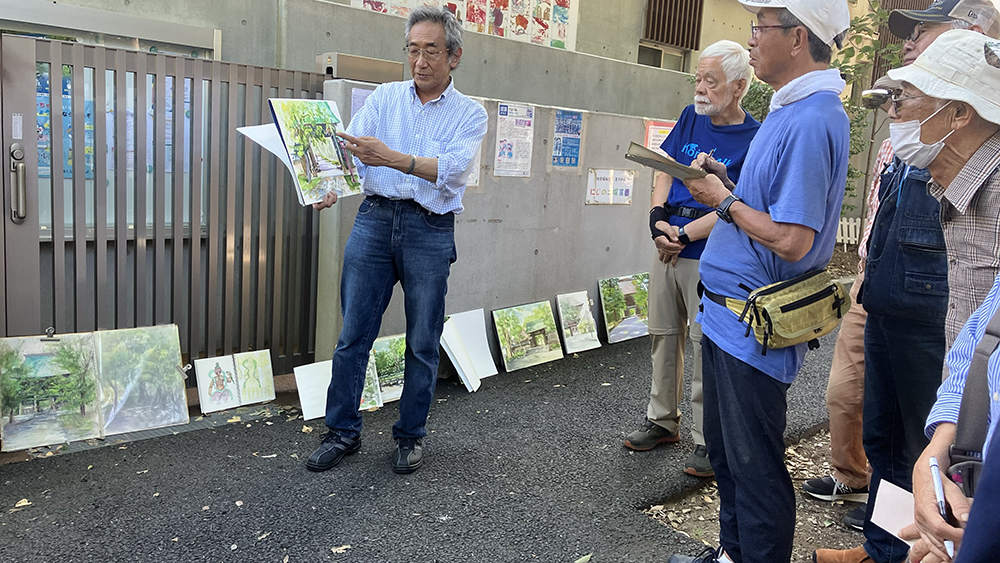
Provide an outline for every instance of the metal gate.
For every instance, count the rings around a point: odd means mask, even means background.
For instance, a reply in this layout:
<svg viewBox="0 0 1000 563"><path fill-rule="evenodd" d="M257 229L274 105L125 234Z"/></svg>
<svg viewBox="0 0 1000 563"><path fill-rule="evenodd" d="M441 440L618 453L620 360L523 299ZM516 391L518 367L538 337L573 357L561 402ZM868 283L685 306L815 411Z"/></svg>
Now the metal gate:
<svg viewBox="0 0 1000 563"><path fill-rule="evenodd" d="M294 366L314 361L318 215L299 205L281 162L235 132L238 126L271 122L268 97L321 98L323 75L5 35L0 38L0 111L3 133L5 219L0 233L3 335L41 335L48 326L62 333L177 323L186 359L270 348L276 373L289 373Z"/></svg>

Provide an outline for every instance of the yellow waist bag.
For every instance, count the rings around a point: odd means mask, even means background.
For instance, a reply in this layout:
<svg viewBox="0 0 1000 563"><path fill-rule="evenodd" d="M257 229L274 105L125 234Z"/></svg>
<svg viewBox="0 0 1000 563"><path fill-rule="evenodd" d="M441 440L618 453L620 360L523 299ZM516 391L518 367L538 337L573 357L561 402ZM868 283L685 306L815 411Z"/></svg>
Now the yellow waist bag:
<svg viewBox="0 0 1000 563"><path fill-rule="evenodd" d="M715 302L725 306L739 316L739 321L747 323L746 337L752 331L763 348L761 353L766 355L767 349L778 349L808 342L811 350L819 346L818 339L834 330L851 305L849 295L843 285L832 278L825 269L804 274L790 280L774 283L752 291L746 301L717 295L706 290L705 295Z"/></svg>

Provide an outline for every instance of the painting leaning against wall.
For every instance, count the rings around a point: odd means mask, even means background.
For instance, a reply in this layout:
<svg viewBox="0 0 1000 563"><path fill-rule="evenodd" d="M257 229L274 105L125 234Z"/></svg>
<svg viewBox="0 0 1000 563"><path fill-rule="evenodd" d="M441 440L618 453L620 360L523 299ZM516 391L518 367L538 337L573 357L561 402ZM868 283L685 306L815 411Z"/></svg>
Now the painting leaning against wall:
<svg viewBox="0 0 1000 563"><path fill-rule="evenodd" d="M101 403L105 434L110 435L189 423L183 374L180 370L181 356L177 325L161 326L96 332L99 381L102 399Z"/></svg>
<svg viewBox="0 0 1000 563"><path fill-rule="evenodd" d="M605 323L606 334L609 344L648 335L648 292L649 272L605 279L598 281L601 297L601 302Z"/></svg>
<svg viewBox="0 0 1000 563"><path fill-rule="evenodd" d="M493 317L500 343L505 368L508 372L563 358L563 352L556 329L555 319L549 300L504 309L494 310Z"/></svg>
<svg viewBox="0 0 1000 563"><path fill-rule="evenodd" d="M0 340L0 436L3 451L12 451L104 436L97 379L97 364L92 333L60 335L56 338L37 337L8 338Z"/></svg>

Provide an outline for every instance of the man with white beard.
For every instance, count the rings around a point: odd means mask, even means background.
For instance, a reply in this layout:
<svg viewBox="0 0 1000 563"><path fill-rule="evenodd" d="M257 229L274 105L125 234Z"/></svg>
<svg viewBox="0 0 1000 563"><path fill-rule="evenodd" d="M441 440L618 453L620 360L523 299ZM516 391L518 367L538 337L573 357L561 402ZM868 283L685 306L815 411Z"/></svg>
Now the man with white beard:
<svg viewBox="0 0 1000 563"><path fill-rule="evenodd" d="M625 447L646 452L661 443L680 441L680 412L678 406L682 395L685 340L690 336L693 360L692 397L692 435L695 447L685 464L684 472L701 477L711 477L714 473L708 459L702 428L702 409L701 328L695 319L701 297L697 294L699 258L717 218L714 209L696 202L682 182L662 173L657 173L653 190L650 228L657 255L650 272L648 325L652 343L652 383L645 423L626 437ZM736 183L749 145L761 124L739 106L752 78L747 49L732 41L724 40L713 44L702 51L695 77L695 103L685 108L673 129L660 148L673 159L688 165L700 152L712 153L713 157L726 165L729 178Z"/></svg>

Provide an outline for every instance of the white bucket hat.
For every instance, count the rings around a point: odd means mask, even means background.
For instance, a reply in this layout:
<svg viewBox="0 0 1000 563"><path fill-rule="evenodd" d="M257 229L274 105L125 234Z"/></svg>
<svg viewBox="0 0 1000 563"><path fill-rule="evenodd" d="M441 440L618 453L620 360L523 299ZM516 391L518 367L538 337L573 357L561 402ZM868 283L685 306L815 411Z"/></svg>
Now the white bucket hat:
<svg viewBox="0 0 1000 563"><path fill-rule="evenodd" d="M889 70L888 75L891 79L910 83L924 94L938 99L962 101L970 104L983 119L995 124L1000 124L1000 42L970 30L950 30L939 36L910 66Z"/></svg>
<svg viewBox="0 0 1000 563"><path fill-rule="evenodd" d="M823 42L832 46L836 36L849 28L851 19L846 0L739 0L743 7L754 13L763 8L787 9Z"/></svg>

